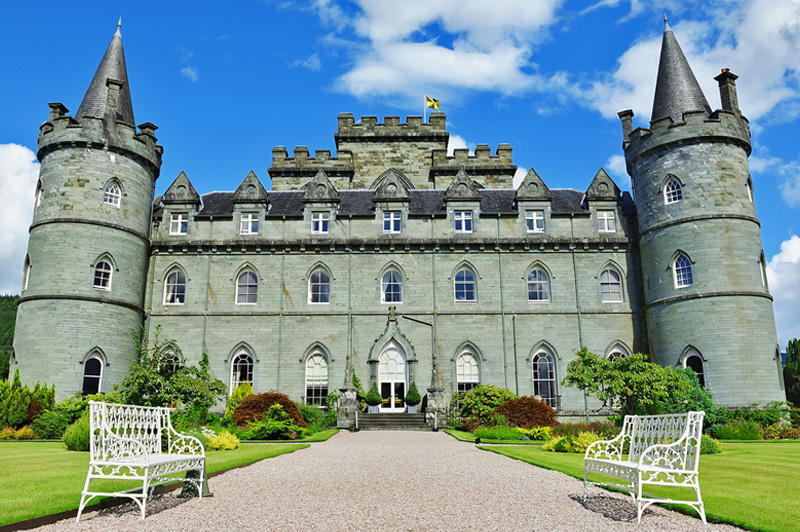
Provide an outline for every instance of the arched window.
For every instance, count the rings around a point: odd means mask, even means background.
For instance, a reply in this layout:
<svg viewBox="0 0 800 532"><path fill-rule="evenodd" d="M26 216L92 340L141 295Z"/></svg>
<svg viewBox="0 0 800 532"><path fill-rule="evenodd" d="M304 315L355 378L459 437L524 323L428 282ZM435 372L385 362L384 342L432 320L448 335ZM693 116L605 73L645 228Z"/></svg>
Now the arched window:
<svg viewBox="0 0 800 532"><path fill-rule="evenodd" d="M244 271L238 276L236 284L236 304L243 305L252 304L256 304L257 302L258 280L256 275L253 271L247 270Z"/></svg>
<svg viewBox="0 0 800 532"><path fill-rule="evenodd" d="M82 392L83 396L99 393L101 385L102 373L102 360L97 356L92 356L85 360L84 365Z"/></svg>
<svg viewBox="0 0 800 532"><path fill-rule="evenodd" d="M111 180L104 186L103 204L119 207L121 203L121 190L119 184L115 180Z"/></svg>
<svg viewBox="0 0 800 532"><path fill-rule="evenodd" d="M476 301L476 284L475 275L469 268L462 268L456 273L454 281L454 286L455 302L472 302Z"/></svg>
<svg viewBox="0 0 800 532"><path fill-rule="evenodd" d="M113 271L113 267L109 261L101 260L95 265L93 287L98 290L111 291L111 286Z"/></svg>
<svg viewBox="0 0 800 532"><path fill-rule="evenodd" d="M759 268L761 276L762 286L768 289L767 266L765 258L763 252L761 253L759 260Z"/></svg>
<svg viewBox="0 0 800 532"><path fill-rule="evenodd" d="M306 404L316 405L321 407L326 405L326 401L328 393L328 362L325 356L321 353L314 353L306 360L306 375L305 379L306 385L305 400Z"/></svg>
<svg viewBox="0 0 800 532"><path fill-rule="evenodd" d="M682 200L682 187L680 183L677 179L672 179L665 185L664 190L664 200L666 205L679 202Z"/></svg>
<svg viewBox="0 0 800 532"><path fill-rule="evenodd" d="M527 279L528 300L538 302L546 302L550 300L550 288L549 279L546 273L543 269L537 267L532 269L529 273Z"/></svg>
<svg viewBox="0 0 800 532"><path fill-rule="evenodd" d="M242 350L237 353L233 358L231 364L230 393L231 393L241 384L246 383L253 384L253 369L254 367L253 358L248 351Z"/></svg>
<svg viewBox="0 0 800 532"><path fill-rule="evenodd" d="M748 199L752 204L753 202L753 194L752 181L750 177L748 177L746 184L746 191L748 198Z"/></svg>
<svg viewBox="0 0 800 532"><path fill-rule="evenodd" d="M684 367L692 369L696 373L701 387L705 388L705 384L703 364L702 359L696 352L694 352L686 357L684 363Z"/></svg>
<svg viewBox="0 0 800 532"><path fill-rule="evenodd" d="M186 279L183 271L178 268L174 268L167 276L164 286L164 305L181 305L185 303Z"/></svg>
<svg viewBox="0 0 800 532"><path fill-rule="evenodd" d="M318 268L310 275L308 285L308 293L309 303L316 304L328 304L330 301L330 277L327 271L321 268Z"/></svg>
<svg viewBox="0 0 800 532"><path fill-rule="evenodd" d="M609 353L607 358L612 362L614 362L619 359L624 358L628 355L627 354L623 352L615 350L610 353Z"/></svg>
<svg viewBox="0 0 800 532"><path fill-rule="evenodd" d="M26 290L28 287L30 277L31 269L31 264L30 257L26 256L24 267L23 278L23 282L22 291Z"/></svg>
<svg viewBox="0 0 800 532"><path fill-rule="evenodd" d="M480 383L479 373L479 364L476 355L470 352L464 352L458 356L456 363L457 379L457 393L467 393Z"/></svg>
<svg viewBox="0 0 800 532"><path fill-rule="evenodd" d="M41 180L39 180L37 184L35 196L35 207L39 207L40 206L43 194L43 188Z"/></svg>
<svg viewBox="0 0 800 532"><path fill-rule="evenodd" d="M680 254L676 259L674 264L675 288L681 288L693 285L692 266L690 259L685 254Z"/></svg>
<svg viewBox="0 0 800 532"><path fill-rule="evenodd" d="M613 269L610 268L603 270L600 276L601 298L602 302L622 302L622 285L620 275Z"/></svg>
<svg viewBox="0 0 800 532"><path fill-rule="evenodd" d="M397 270L391 269L383 274L381 282L381 303L403 303L403 283L401 274Z"/></svg>
<svg viewBox="0 0 800 532"><path fill-rule="evenodd" d="M558 408L558 403L556 391L556 374L555 361L553 355L545 350L540 350L533 356L532 363L532 372L534 396L539 396L543 402L554 408Z"/></svg>

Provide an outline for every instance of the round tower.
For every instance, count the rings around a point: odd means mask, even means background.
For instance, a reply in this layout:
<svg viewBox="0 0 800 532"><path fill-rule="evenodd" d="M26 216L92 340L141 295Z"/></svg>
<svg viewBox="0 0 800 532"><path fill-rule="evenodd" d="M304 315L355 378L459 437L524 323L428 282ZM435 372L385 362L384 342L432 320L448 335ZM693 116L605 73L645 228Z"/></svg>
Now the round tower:
<svg viewBox="0 0 800 532"><path fill-rule="evenodd" d="M759 222L756 216L748 164L751 148L748 122L738 109L734 75L725 69L718 77L723 108L712 112L668 24L665 25L650 129L632 129L632 110L619 113L623 125L625 157L637 207L649 350L652 359L665 366L693 367L718 404L740 406L784 399L772 300L767 285Z"/></svg>
<svg viewBox="0 0 800 532"><path fill-rule="evenodd" d="M119 26L73 119L61 103L51 103L49 120L40 127L37 156L41 165L16 324L12 373L17 366L24 381L55 383L58 398L77 391L108 391L128 373L129 365L138 356L131 335L143 325L143 307L150 242L151 213L154 183L159 174L162 150L156 143L155 126L148 123L135 127Z"/></svg>

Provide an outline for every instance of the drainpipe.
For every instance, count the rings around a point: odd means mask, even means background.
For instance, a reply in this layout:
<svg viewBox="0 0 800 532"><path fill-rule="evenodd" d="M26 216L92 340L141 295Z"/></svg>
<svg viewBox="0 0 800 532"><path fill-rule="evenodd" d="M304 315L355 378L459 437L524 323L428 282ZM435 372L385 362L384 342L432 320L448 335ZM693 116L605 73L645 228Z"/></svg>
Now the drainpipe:
<svg viewBox="0 0 800 532"><path fill-rule="evenodd" d="M207 265L206 286L206 293L203 318L202 343L202 352L206 352L206 338L207 324L208 310L210 295L210 286L211 253L209 248ZM214 225L213 216L211 216L209 220L210 230L209 241L213 243L213 233Z"/></svg>
<svg viewBox="0 0 800 532"><path fill-rule="evenodd" d="M281 255L280 292L278 341L277 352L276 383L276 390L280 390L280 378L282 343L282 331L284 316L284 305L285 283L285 260L286 254L285 241L286 243L285 234L286 216L282 215L282 237L283 247Z"/></svg>
<svg viewBox="0 0 800 532"><path fill-rule="evenodd" d="M498 262L499 278L501 317L501 333L504 367L504 387L508 389L508 377L507 372L508 368L507 357L507 351L505 331L505 318L506 316L504 302L503 277L502 260L499 238L500 240L500 227L499 223L500 219L500 214L498 214L496 221L496 246ZM518 381L517 383L516 393L518 396ZM515 359L515 368L516 366L516 357ZM516 377L516 368L515 370L515 379Z"/></svg>
<svg viewBox="0 0 800 532"><path fill-rule="evenodd" d="M582 331L582 324L581 309L578 282L577 273L575 249L574 224L574 213L570 213L571 239L570 249L572 258L576 306L579 342L579 349L584 346ZM584 410L586 423L589 423L589 419L588 400L586 390L583 390L584 400Z"/></svg>
<svg viewBox="0 0 800 532"><path fill-rule="evenodd" d="M515 394L519 396L519 385L518 368L517 345L516 322L516 313L512 317L513 344L514 365L515 385Z"/></svg>
<svg viewBox="0 0 800 532"><path fill-rule="evenodd" d="M353 341L353 316L352 301L351 297L352 293L352 249L348 251L348 329L347 352L346 359L350 361L350 367L352 367ZM352 241L351 231L352 227L352 215L349 215L348 224L348 243ZM344 375L345 382L349 376ZM346 362L345 366L345 370L347 370L348 366ZM357 428L357 420L356 422L356 430Z"/></svg>

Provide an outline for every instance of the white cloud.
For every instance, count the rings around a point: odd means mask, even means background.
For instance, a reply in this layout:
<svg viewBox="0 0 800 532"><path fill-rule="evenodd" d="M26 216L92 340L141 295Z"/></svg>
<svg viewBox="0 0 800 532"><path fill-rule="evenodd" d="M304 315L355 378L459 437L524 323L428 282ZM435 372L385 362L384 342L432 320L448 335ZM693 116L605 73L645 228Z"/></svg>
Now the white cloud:
<svg viewBox="0 0 800 532"><path fill-rule="evenodd" d="M781 243L781 251L772 257L767 266L767 273L770 292L774 298L774 307L779 343L783 350L790 339L800 337L800 307L798 303L800 299L800 237L793 235L790 239Z"/></svg>
<svg viewBox="0 0 800 532"><path fill-rule="evenodd" d="M321 70L321 62L318 55L316 53L304 59L300 59L292 61L287 65L291 68L298 67L303 67L315 72Z"/></svg>
<svg viewBox="0 0 800 532"><path fill-rule="evenodd" d="M517 167L512 182L514 189L518 188L523 181L527 174L529 169L521 167Z"/></svg>
<svg viewBox="0 0 800 532"><path fill-rule="evenodd" d="M611 156L607 162L604 168L610 175L620 188L630 190L631 186L631 181L626 169L625 159L623 155L616 154Z"/></svg>
<svg viewBox="0 0 800 532"><path fill-rule="evenodd" d="M786 203L792 207L800 207L800 161L794 161L780 166L778 173L785 178L779 186L782 198Z"/></svg>
<svg viewBox="0 0 800 532"><path fill-rule="evenodd" d="M193 82L197 82L199 79L199 70L195 67L191 67L187 66L180 70L181 75L189 79Z"/></svg>
<svg viewBox="0 0 800 532"><path fill-rule="evenodd" d="M19 294L22 283L22 273L28 238L28 228L32 219L35 190L39 172L39 165L33 152L26 147L15 144L0 144L0 293Z"/></svg>
<svg viewBox="0 0 800 532"><path fill-rule="evenodd" d="M468 144L466 140L462 137L458 135L451 134L449 138L447 149L447 156L454 156L454 149L469 149L471 154L475 153L474 152L475 144Z"/></svg>

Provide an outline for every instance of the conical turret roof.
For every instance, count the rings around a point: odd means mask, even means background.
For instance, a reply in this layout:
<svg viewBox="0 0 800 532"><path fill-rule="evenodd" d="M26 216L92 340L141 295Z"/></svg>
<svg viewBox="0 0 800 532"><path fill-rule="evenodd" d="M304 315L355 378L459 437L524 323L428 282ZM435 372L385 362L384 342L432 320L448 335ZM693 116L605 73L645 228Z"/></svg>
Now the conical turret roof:
<svg viewBox="0 0 800 532"><path fill-rule="evenodd" d="M662 43L653 107L651 115L651 122L661 118L671 117L674 122L683 122L683 113L691 111L705 111L710 114L711 109L665 17L665 26Z"/></svg>
<svg viewBox="0 0 800 532"><path fill-rule="evenodd" d="M131 125L135 125L130 94L120 28L120 23L101 61L75 117L79 120L85 116L103 118L105 114L108 95L107 79L112 79L122 83L116 113L117 120Z"/></svg>

